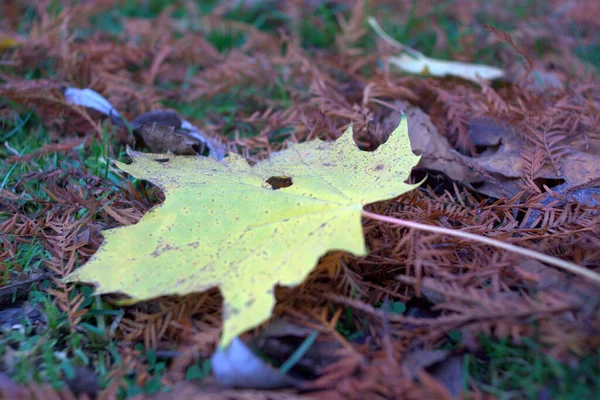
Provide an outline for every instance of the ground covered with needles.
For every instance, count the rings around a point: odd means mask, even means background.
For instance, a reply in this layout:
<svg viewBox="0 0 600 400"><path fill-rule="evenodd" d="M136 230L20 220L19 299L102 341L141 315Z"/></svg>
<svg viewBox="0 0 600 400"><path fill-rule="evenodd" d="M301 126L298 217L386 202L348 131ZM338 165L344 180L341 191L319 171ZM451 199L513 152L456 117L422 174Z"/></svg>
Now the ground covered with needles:
<svg viewBox="0 0 600 400"><path fill-rule="evenodd" d="M106 98L128 121L153 110L172 110L229 149L257 162L295 142L336 139L352 123L357 145L366 150L376 149L398 124L402 109L424 142L423 158L410 179L426 181L420 188L392 200L367 206L374 213L486 236L572 262L599 276L600 260L600 3L585 1L332 1L64 0L32 2L17 0L0 4L0 368L0 392L5 398L44 399L98 398L281 399L309 398L377 399L600 398L600 289L593 280L481 243L364 219L364 233L370 255L358 258L342 252L328 252L302 286L278 289L273 319L242 337L267 363L287 371L290 383L283 389L221 388L212 374L210 360L221 334L221 298L218 290L120 307L115 296L93 296L91 286L61 283L60 279L87 261L102 244L101 230L136 223L150 208L164 200L163 192L114 168L110 160L128 161L126 146L145 152L149 146L128 128L92 109L75 106L65 100L64 88L91 88ZM378 36L366 21L371 15L393 39L434 58L498 66L506 77L489 82L406 74L385 61L401 50Z"/></svg>

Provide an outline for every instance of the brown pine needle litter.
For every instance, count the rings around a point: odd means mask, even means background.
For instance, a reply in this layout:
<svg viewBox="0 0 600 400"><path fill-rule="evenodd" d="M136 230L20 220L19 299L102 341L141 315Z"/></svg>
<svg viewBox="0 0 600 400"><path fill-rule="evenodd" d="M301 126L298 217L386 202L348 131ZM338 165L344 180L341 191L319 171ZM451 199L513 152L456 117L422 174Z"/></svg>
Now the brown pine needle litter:
<svg viewBox="0 0 600 400"><path fill-rule="evenodd" d="M389 223L395 225L418 229L425 231L453 236L485 244L538 260L563 269L569 272L583 276L596 284L600 284L600 275L590 270L581 267L570 262L566 261L537 252L496 240L490 239L484 236L474 235L466 232L439 227L431 226L372 213L367 211L363 211L362 215L369 218Z"/></svg>
<svg viewBox="0 0 600 400"><path fill-rule="evenodd" d="M578 390L592 398L596 395L600 338L600 86L598 57L600 4L554 0L528 7L461 0L448 5L433 1L340 0L238 1L217 2L145 0L39 1L16 0L0 4L0 224L0 322L0 394L11 399L135 398L244 399L403 399L496 398L508 393L520 398L567 397ZM296 142L337 139L352 124L356 144L369 152L384 144L404 111L421 158L408 182L424 182L419 188L394 199L365 206L362 223L369 255L360 258L340 251L328 251L301 286L277 288L272 319L240 337L275 368L295 362L288 374L293 386L275 390L220 388L208 365L222 335L222 297L217 289L180 297L175 295L120 308L121 295L95 297L88 286L61 283L63 278L87 262L103 243L102 230L135 224L166 197L157 187L124 175L110 161L129 162L125 148L148 152L143 130L67 102L64 93L67 87L96 90L129 122L151 111L169 110L254 164ZM385 61L403 52L436 61L486 65L502 70L502 79L470 81L455 75L435 76L428 67L416 72ZM298 361L292 355L315 331L319 335ZM162 120L144 129L182 135ZM205 149L190 143L189 148L203 156Z"/></svg>

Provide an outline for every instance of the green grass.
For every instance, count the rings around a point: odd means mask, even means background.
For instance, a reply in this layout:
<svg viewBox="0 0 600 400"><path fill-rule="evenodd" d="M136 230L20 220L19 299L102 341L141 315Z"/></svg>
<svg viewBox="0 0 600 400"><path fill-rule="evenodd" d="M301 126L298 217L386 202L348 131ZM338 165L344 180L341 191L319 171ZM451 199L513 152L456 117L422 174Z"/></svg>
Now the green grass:
<svg viewBox="0 0 600 400"><path fill-rule="evenodd" d="M450 60L455 59L457 54L464 54L467 50L462 40L475 33L481 27L473 25L465 29L460 29L459 21L442 11L453 3L451 2L438 3L426 14L422 16L416 16L416 1L408 12L407 21L403 24L399 24L389 19L378 21L383 29L392 37L399 42L431 57ZM495 64L495 52L492 47L475 50L474 57L478 63ZM439 39L434 31L429 28L431 20L435 20L444 37L445 44L442 49L435 45ZM375 44L375 33L366 45L369 48L374 48Z"/></svg>
<svg viewBox="0 0 600 400"><path fill-rule="evenodd" d="M0 358L4 363L2 370L20 383L28 383L32 381L49 383L57 390L66 386L68 381L74 378L77 367L87 367L98 377L100 389L107 386L108 365L118 366L121 361L116 341L111 336L107 337L105 327L124 314L122 310L114 309L106 302L101 302L100 307L89 286L74 286L71 296L83 293L84 301L79 307L88 309L74 333L70 330L66 314L58 309L52 297L44 291L55 286L49 279L40 282L39 290L34 288L29 294L25 304L39 309L47 321L41 325L32 323L25 314L18 324L7 330L0 330ZM109 169L109 158L126 161L124 148L116 146L112 128L105 127L101 142L95 141L88 147L80 146L70 154L56 153L36 157L27 162L8 163L3 160L14 154L4 146L0 147L0 174L3 188L24 198L13 203L20 212L34 219L44 210L45 205L38 200L56 203L44 190L49 184L41 180L23 179L26 174L57 169L76 170L111 181L115 186L121 186L128 178ZM20 154L26 154L52 142L48 132L34 111L22 111L14 119L0 120L2 138L9 146ZM29 273L41 272L45 270L43 263L52 257L35 234L21 238L15 255L2 261L6 267L0 280L3 285L10 283L10 272ZM133 393L150 394L169 389L161 385L160 378L165 371L166 363L150 362L149 369L152 377L144 387L137 387L135 374L128 375L126 381L127 385L121 394L121 398ZM93 196L86 179L69 177L69 185L82 188L84 196ZM190 379L197 379L207 373L207 366L198 363L200 370L191 369L189 373ZM71 214L77 219L85 218L91 210L82 205ZM0 208L0 223L5 222L12 215L8 209ZM14 242L17 238L11 234L0 237L0 247L4 240ZM22 303L13 298L12 304L3 303L3 307L21 307ZM149 362L153 359L145 354L139 357L141 362ZM93 195L100 201L109 194L99 193ZM146 185L146 183L135 181L135 185Z"/></svg>
<svg viewBox="0 0 600 400"><path fill-rule="evenodd" d="M123 147L115 149L113 135L106 129L101 142L94 141L87 149L82 145L74 149L77 155L76 159L70 158L64 153L53 153L36 157L29 161L12 163L5 162L4 158L15 155L5 146L0 147L0 184L2 188L22 198L12 203L19 211L33 220L45 209L47 203L53 204L57 203L45 191L48 187L48 183L38 179L23 179L29 174L62 169L62 176L66 176L66 171L79 171L111 181L116 186L122 185L127 178L109 169L109 158L115 158L125 162L126 157ZM47 130L32 111L24 111L12 120L1 120L0 125L3 141L20 155L28 154L52 142ZM2 260L7 267L6 273L19 270L23 272L37 272L43 269L42 262L50 256L37 238L35 234L18 243L16 254L12 257ZM74 178L69 175L69 182L72 187L81 187L85 196L91 196L88 183L84 178ZM73 215L77 220L82 218L90 211L83 204ZM0 209L0 223L7 221L13 213L7 209ZM1 246L3 240L13 241L17 238L6 234L0 241ZM96 198L100 200L107 194L98 194Z"/></svg>
<svg viewBox="0 0 600 400"><path fill-rule="evenodd" d="M299 35L301 39L301 43L303 47L310 50L314 48L321 49L326 49L332 47L335 42L335 37L340 28L335 17L336 13L347 14L348 10L347 7L340 6L330 7L322 5L314 9L314 14L310 17L301 21L300 22Z"/></svg>
<svg viewBox="0 0 600 400"><path fill-rule="evenodd" d="M241 6L227 11L223 16L227 20L242 22L250 25L264 32L272 32L289 23L289 16L275 9L275 1L265 0L258 2L248 9Z"/></svg>
<svg viewBox="0 0 600 400"><path fill-rule="evenodd" d="M575 54L585 61L593 65L600 74L600 40L593 44L585 46L583 45L576 48Z"/></svg>
<svg viewBox="0 0 600 400"><path fill-rule="evenodd" d="M246 41L246 37L243 33L239 31L226 30L214 30L209 32L206 37L208 42L212 44L219 52L225 52L234 48L242 46Z"/></svg>
<svg viewBox="0 0 600 400"><path fill-rule="evenodd" d="M117 342L106 337L96 324L98 315L110 319L121 315L122 311L113 309L104 302L101 309L96 308L91 288L87 287L78 287L73 294L82 291L86 297L81 307L91 309L83 317L77 332L70 332L66 315L55 306L50 296L42 292L35 290L30 293L29 305L40 307L47 321L44 327L30 322L26 315L19 324L7 331L0 331L0 358L4 360L4 371L10 374L18 383L28 383L33 381L50 383L57 390L66 386L68 381L75 378L76 368L87 367L97 376L100 389L104 388L109 384L107 362L117 367L123 362L117 347ZM169 391L171 387L163 385L161 379L167 368L167 359L161 359L153 349L145 350L141 343L134 347L139 352L138 361L146 365L149 378L143 386L137 385L138 375L131 370L125 377L125 387L120 389L119 398L125 398L142 393L148 395ZM201 360L187 368L186 380L198 380L204 378L210 371L210 360ZM46 281L44 288L48 286Z"/></svg>
<svg viewBox="0 0 600 400"><path fill-rule="evenodd" d="M175 110L186 118L197 120L203 120L205 125L225 123L220 134L229 139L234 139L236 130L241 138L256 136L259 132L255 126L241 121L238 117L243 114L248 115L254 112L262 112L266 110L265 106L258 106L263 98L269 98L271 103L282 109L289 108L293 104L282 82L276 79L272 86L266 87L249 84L233 87L226 93L220 93L210 98L201 98L193 102L186 102L164 101L164 105ZM273 142L284 140L288 132L284 129L278 132L273 132L271 136Z"/></svg>
<svg viewBox="0 0 600 400"><path fill-rule="evenodd" d="M95 310L92 303L91 288L87 287L76 288L71 295L83 292L86 297L81 307L91 309L83 317L79 332L70 332L66 315L57 308L52 299L44 290L53 286L50 280L42 281L40 290L35 289L30 292L27 303L32 307L38 307L47 320L42 328L24 317L20 324L11 329L0 332L0 356L5 362L4 369L18 382L49 382L57 389L64 387L67 379L73 379L76 367L91 365L101 379L106 373L96 361L102 357L106 346L115 348L115 344L99 342L100 335L95 325L97 314L107 315L121 313L105 305L102 310ZM99 176L105 176L102 159L109 142L108 135L105 143L92 145L89 150L79 149L82 161L74 161L59 153L37 157L30 161L10 164L2 159L13 155L4 145L0 149L0 174L3 178L1 187L25 198L13 203L23 213L34 219L44 209L44 205L34 199L54 202L44 190L46 183L38 180L22 180L26 174L58 168L86 168ZM26 154L52 142L47 131L33 111L24 111L12 120L0 120L3 141L20 154ZM5 272L18 271L32 273L43 271L43 262L51 256L34 233L26 242L19 243L15 256L3 260L7 268ZM0 224L9 218L8 209L0 211ZM15 241L16 237L5 235L2 240ZM74 180L70 184L85 186L85 182ZM2 284L9 283L9 278L4 276ZM21 303L14 303L3 306L16 307Z"/></svg>
<svg viewBox="0 0 600 400"><path fill-rule="evenodd" d="M165 360L160 360L157 356L156 351L152 349L145 350L143 344L139 344L134 347L143 355L148 366L148 372L150 376L143 386L138 385L136 382L136 377L133 373L126 378L127 388L121 390L121 396L126 397L132 397L141 394L151 395L161 392L166 392L170 391L170 387L162 384L161 379L162 374L166 371L167 365Z"/></svg>
<svg viewBox="0 0 600 400"><path fill-rule="evenodd" d="M525 338L521 346L511 344L506 340L494 340L486 337L482 337L483 354L479 356L465 355L465 368L469 375L477 384L478 388L485 392L495 395L500 399L539 399L542 393L546 393L551 399L595 399L600 398L600 349L594 354L589 354L581 358L575 366L560 362L543 352L543 347L536 338Z"/></svg>
<svg viewBox="0 0 600 400"><path fill-rule="evenodd" d="M43 292L34 289L29 295L29 305L40 309L46 320L45 327L32 323L25 314L20 324L0 333L0 356L4 361L9 374L18 382L23 383L34 381L50 382L54 388L59 389L65 386L65 381L74 377L75 368L93 365L100 355L100 350L108 346L114 347L114 343L99 342L98 336L83 327L82 332L71 332L68 327L67 317L55 305L51 297ZM90 288L85 288L86 296L81 308L92 306L92 297ZM84 322L94 318L94 313L90 312L82 318ZM107 372L96 368L100 378ZM49 287L51 283L47 281L42 284L42 289Z"/></svg>
<svg viewBox="0 0 600 400"><path fill-rule="evenodd" d="M61 152L35 158L27 162L10 163L0 162L0 174L3 178L0 183L6 190L12 190L15 184L19 183L19 190L16 194L22 193L30 198L34 197L45 200L50 200L49 196L43 191L44 184L39 181L27 181L21 182L21 177L25 174L51 170L58 168L76 170L81 170L86 173L110 180L117 185L123 182L123 177L116 174L109 169L109 159L125 160L126 155L124 146L114 147L114 129L105 124L101 143L95 140L88 149L81 145L75 148L79 157L75 159L70 158ZM2 137L2 141L7 143L9 147L21 155L30 153L52 142L52 141L42 123L32 111L24 112L11 121L5 120L0 121L0 126L5 133ZM0 150L0 157L5 158L15 155L4 146ZM85 187L86 182L81 180L76 182Z"/></svg>

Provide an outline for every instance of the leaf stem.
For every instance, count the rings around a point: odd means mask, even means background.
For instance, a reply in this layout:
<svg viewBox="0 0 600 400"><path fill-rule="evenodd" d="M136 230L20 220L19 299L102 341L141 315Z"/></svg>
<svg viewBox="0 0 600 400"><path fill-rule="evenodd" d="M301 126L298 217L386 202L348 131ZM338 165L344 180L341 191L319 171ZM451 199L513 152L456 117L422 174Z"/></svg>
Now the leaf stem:
<svg viewBox="0 0 600 400"><path fill-rule="evenodd" d="M461 238L475 241L516 253L528 257L535 259L584 277L600 285L600 274L570 262L531 250L490 238L458 230L423 224L406 220L399 219L373 213L363 210L361 214L365 217L380 221L425 231L444 234Z"/></svg>

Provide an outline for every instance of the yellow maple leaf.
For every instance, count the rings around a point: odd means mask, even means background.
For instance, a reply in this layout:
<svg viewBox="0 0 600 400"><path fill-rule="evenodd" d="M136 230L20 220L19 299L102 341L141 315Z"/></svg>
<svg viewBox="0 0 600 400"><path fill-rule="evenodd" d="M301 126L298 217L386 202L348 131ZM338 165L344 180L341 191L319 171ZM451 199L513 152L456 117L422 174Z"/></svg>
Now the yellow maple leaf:
<svg viewBox="0 0 600 400"><path fill-rule="evenodd" d="M314 141L293 145L252 167L239 155L229 154L222 163L210 158L129 152L134 162L129 165L117 163L118 167L137 178L149 180L165 191L166 201L151 210L135 225L104 231L105 242L89 262L66 278L70 282L79 281L97 284L97 293L122 292L139 301L166 295L182 295L219 286L224 299L224 327L220 345L225 346L236 336L268 319L275 302L273 290L276 285L293 286L301 283L328 250L343 250L358 255L367 255L361 224L361 212L364 205L398 196L418 186L404 183L420 158L411 152L406 119L375 152L366 152L356 148L351 127L335 142Z"/></svg>

